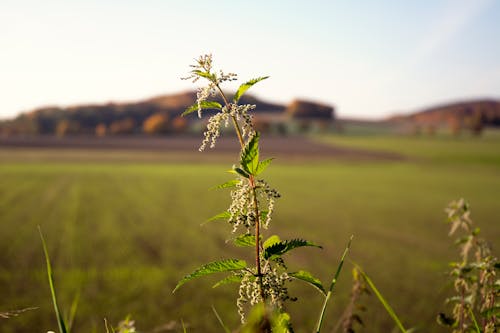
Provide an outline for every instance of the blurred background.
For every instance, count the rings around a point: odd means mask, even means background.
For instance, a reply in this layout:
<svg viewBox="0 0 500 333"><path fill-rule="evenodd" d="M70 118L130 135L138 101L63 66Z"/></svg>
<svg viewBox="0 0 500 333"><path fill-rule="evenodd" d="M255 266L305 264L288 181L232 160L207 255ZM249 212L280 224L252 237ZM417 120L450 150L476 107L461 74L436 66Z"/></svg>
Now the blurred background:
<svg viewBox="0 0 500 333"><path fill-rule="evenodd" d="M451 309L443 302L453 289L447 277L448 263L460 256L448 234L444 209L449 202L464 196L471 204L473 220L485 239L499 240L500 145L500 2L492 0L395 2L287 1L74 1L1 1L0 5L0 296L0 313L18 309L37 308L0 321L1 332L30 332L56 329L37 226L43 229L53 263L61 306L67 310L78 297L75 332L104 332L104 317L113 325L130 314L142 332L182 331L182 319L192 332L220 332L213 305L231 327L238 327L235 285L211 290L212 280L191 282L172 296L172 290L180 278L205 262L236 256L251 260L250 255L228 243L231 227L221 222L199 225L229 206L229 192L207 190L231 178L225 171L238 161L238 142L228 127L214 150L198 151L210 110L201 120L194 114L181 118L180 114L196 100L196 91L202 84L184 80L198 55L214 54L214 67L238 74L239 81L226 84L229 95L246 80L265 75L271 76L250 89L241 102L255 104L254 125L262 134L261 155L277 158L263 176L282 193L270 233L292 238L301 237L324 245L324 250L302 249L289 256L290 270L306 268L328 283L350 235L355 235L350 259L361 264L408 327L417 327L423 332L442 332L435 319L438 313ZM312 331L321 306L321 296L313 289L293 282L289 291L299 299L288 307L298 332ZM395 325L374 296L365 296L362 318L367 332L390 332ZM349 263L343 273L326 321L326 331L333 331L347 305L352 282Z"/></svg>

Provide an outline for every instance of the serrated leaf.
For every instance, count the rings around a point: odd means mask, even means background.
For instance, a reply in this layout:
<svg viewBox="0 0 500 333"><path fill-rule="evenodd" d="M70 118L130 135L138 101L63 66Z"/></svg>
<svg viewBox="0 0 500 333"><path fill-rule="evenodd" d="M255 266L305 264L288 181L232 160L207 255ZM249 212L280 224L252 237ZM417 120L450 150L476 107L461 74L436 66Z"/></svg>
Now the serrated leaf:
<svg viewBox="0 0 500 333"><path fill-rule="evenodd" d="M217 261L206 264L200 267L193 272L187 275L180 280L174 289L173 294L178 289L184 284L192 279L216 273L229 271L240 270L248 266L244 260L234 259L227 259L225 260Z"/></svg>
<svg viewBox="0 0 500 333"><path fill-rule="evenodd" d="M242 84L241 84L233 98L233 102L237 104L239 100L247 90L255 84L265 79L269 78L269 76L264 76L266 77L261 77L250 80Z"/></svg>
<svg viewBox="0 0 500 333"><path fill-rule="evenodd" d="M235 179L234 180L230 180L226 182L215 186L211 188L211 190L218 189L232 188L236 186L240 181L241 180Z"/></svg>
<svg viewBox="0 0 500 333"><path fill-rule="evenodd" d="M240 162L243 169L248 173L254 176L256 171L259 163L259 148L258 146L260 134L257 132L245 146L241 154Z"/></svg>
<svg viewBox="0 0 500 333"><path fill-rule="evenodd" d="M322 247L314 243L301 239L294 239L292 240L288 240L279 242L272 245L264 249L264 258L267 259L280 256L296 248L301 247L309 246L321 248Z"/></svg>
<svg viewBox="0 0 500 333"><path fill-rule="evenodd" d="M288 275L294 277L292 278L298 279L310 284L311 285L319 290L322 294L326 295L326 291L325 291L324 287L319 279L315 277L309 272L303 270L299 270L301 271L290 273L288 273Z"/></svg>
<svg viewBox="0 0 500 333"><path fill-rule="evenodd" d="M236 167L233 169L234 171L235 172L241 176L245 178L249 178L250 177L248 173L244 170L243 170L240 168Z"/></svg>
<svg viewBox="0 0 500 333"><path fill-rule="evenodd" d="M234 239L234 243L236 246L243 247L250 247L255 246L256 242L256 237L253 235L247 234L243 234Z"/></svg>
<svg viewBox="0 0 500 333"><path fill-rule="evenodd" d="M271 246L280 242L282 241L278 235L273 235L266 239L263 244L263 248L265 249ZM267 214L266 215L267 217Z"/></svg>
<svg viewBox="0 0 500 333"><path fill-rule="evenodd" d="M224 285L232 283L240 283L243 277L235 275L231 275L219 281L212 286L212 288L216 288L221 286Z"/></svg>
<svg viewBox="0 0 500 333"><path fill-rule="evenodd" d="M224 211L206 220L203 224L217 220L222 219L229 219L231 216L230 212L226 211Z"/></svg>
<svg viewBox="0 0 500 333"><path fill-rule="evenodd" d="M185 116L196 111L198 111L199 108L203 110L210 109L216 109L221 110L223 106L219 103L215 101L202 101L198 104L197 102L192 105L185 110L181 115L181 116Z"/></svg>
<svg viewBox="0 0 500 333"><path fill-rule="evenodd" d="M255 174L256 175L257 175L261 174L274 159L275 158L269 158L259 162L256 169Z"/></svg>

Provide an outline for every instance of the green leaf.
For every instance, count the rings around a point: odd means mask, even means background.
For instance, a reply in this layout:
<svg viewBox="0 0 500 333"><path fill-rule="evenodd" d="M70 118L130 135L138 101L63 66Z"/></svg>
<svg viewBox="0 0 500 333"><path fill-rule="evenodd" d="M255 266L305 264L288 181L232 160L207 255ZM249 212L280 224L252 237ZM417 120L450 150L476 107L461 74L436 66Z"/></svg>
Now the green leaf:
<svg viewBox="0 0 500 333"><path fill-rule="evenodd" d="M173 294L178 289L184 284L192 279L216 273L221 272L225 272L229 271L240 270L248 266L244 260L230 259L224 260L213 262L206 264L200 267L190 274L187 275L180 280L174 289Z"/></svg>
<svg viewBox="0 0 500 333"><path fill-rule="evenodd" d="M234 97L233 96L233 101L234 103L238 103L239 100L247 90L255 84L265 79L269 78L269 76L264 76L266 77L261 77L253 79L242 84L241 84L236 93Z"/></svg>
<svg viewBox="0 0 500 333"><path fill-rule="evenodd" d="M197 102L192 105L185 110L181 115L181 116L185 116L196 111L200 108L203 110L208 109L216 109L221 110L223 106L219 103L215 101L200 101L199 106Z"/></svg>
<svg viewBox="0 0 500 333"><path fill-rule="evenodd" d="M263 244L263 248L265 249L271 246L280 242L282 241L278 235L271 235ZM267 217L267 214L266 215Z"/></svg>
<svg viewBox="0 0 500 333"><path fill-rule="evenodd" d="M230 180L222 184L217 185L211 188L211 190L218 189L232 188L236 186L240 181L239 179L233 179L235 180Z"/></svg>
<svg viewBox="0 0 500 333"><path fill-rule="evenodd" d="M231 275L219 281L211 287L214 288L216 288L220 286L232 283L237 283L241 282L242 278L242 277L235 275Z"/></svg>
<svg viewBox="0 0 500 333"><path fill-rule="evenodd" d="M257 131L256 133L251 139L245 146L241 154L241 160L240 162L243 169L248 173L254 176L259 163L259 149L258 144L260 135Z"/></svg>
<svg viewBox="0 0 500 333"><path fill-rule="evenodd" d="M206 221L203 224L217 220L222 219L229 219L231 216L230 212L226 211L223 212L218 214L210 218Z"/></svg>
<svg viewBox="0 0 500 333"><path fill-rule="evenodd" d="M46 266L51 296L55 313L59 328L60 333L67 333L68 331L64 320L61 312L58 305L56 295L55 287L50 259L46 245L40 226L38 228L41 240L46 261Z"/></svg>
<svg viewBox="0 0 500 333"><path fill-rule="evenodd" d="M308 283L316 288L324 295L326 295L326 292L320 280L312 275L311 273L303 270L301 270L297 272L288 273L289 276L291 276L296 279L301 280Z"/></svg>
<svg viewBox="0 0 500 333"><path fill-rule="evenodd" d="M251 247L255 246L256 242L256 237L253 235L248 234L244 234L239 236L234 240L234 244L237 246L244 247Z"/></svg>
<svg viewBox="0 0 500 333"><path fill-rule="evenodd" d="M285 312L281 312L275 314L272 319L273 319L272 332L275 333L288 333L293 332L291 329L291 318L289 314Z"/></svg>
<svg viewBox="0 0 500 333"><path fill-rule="evenodd" d="M279 242L272 245L264 249L264 259L268 259L280 256L296 248L301 247L309 246L321 248L322 247L311 242L301 239L294 239L292 240L288 240Z"/></svg>
<svg viewBox="0 0 500 333"><path fill-rule="evenodd" d="M274 159L275 158L268 158L258 163L255 173L255 175L257 175L261 174Z"/></svg>
<svg viewBox="0 0 500 333"><path fill-rule="evenodd" d="M206 72L199 70L192 70L191 72L194 74L199 75L197 76L202 77L208 79L208 80L213 82L216 79L215 74L209 73L211 72Z"/></svg>
<svg viewBox="0 0 500 333"><path fill-rule="evenodd" d="M232 170L238 174L245 178L249 178L249 174L245 171L240 168L236 167Z"/></svg>

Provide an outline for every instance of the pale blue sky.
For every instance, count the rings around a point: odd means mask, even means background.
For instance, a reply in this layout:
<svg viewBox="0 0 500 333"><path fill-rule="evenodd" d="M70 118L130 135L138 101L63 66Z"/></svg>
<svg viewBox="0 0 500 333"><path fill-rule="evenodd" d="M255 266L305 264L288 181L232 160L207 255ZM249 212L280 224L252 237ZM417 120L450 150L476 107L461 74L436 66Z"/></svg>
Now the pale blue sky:
<svg viewBox="0 0 500 333"><path fill-rule="evenodd" d="M396 1L263 1L232 1L89 0L41 1L31 0L0 0L0 118L12 117L22 111L45 105L65 105L136 100L160 94L183 91L193 87L190 83L179 79L186 74L193 59L202 53L213 53L217 67L238 73L243 81L264 74L272 77L253 88L253 93L262 98L287 103L297 96L335 105L339 114L345 117L381 118L397 111L411 111L427 106L459 99L489 97L500 98L500 0Z"/></svg>

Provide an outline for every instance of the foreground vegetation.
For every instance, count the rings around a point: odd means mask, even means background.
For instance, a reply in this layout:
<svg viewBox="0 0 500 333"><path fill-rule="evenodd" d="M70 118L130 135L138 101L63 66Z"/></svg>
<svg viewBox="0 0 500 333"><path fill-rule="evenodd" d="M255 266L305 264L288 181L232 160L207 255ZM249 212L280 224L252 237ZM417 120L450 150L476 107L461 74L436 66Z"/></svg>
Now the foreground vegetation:
<svg viewBox="0 0 500 333"><path fill-rule="evenodd" d="M186 288L172 296L171 291L182 274L207 261L232 255L245 256L239 250L229 253L225 228L208 224L200 228L200 222L224 209L227 194L205 190L230 178L219 171L227 165L193 163L168 165L152 162L141 162L140 154L117 152L120 162L98 162L103 151L88 152L89 163L82 162L81 156L74 162L66 155L59 160L53 150L49 161L37 162L30 157L40 151L19 150L12 161L8 152L3 150L0 170L0 248L2 255L0 277L1 311L35 306L39 308L1 322L3 332L28 332L56 327L47 285L42 252L36 226L42 226L53 262L61 303L69 307L76 293L80 292L80 302L74 326L78 331L102 330L104 317L114 324L129 312L145 331L162 326L179 327L181 317L193 331L219 332L219 325L210 307L213 303L228 325L236 326L238 321L233 300L237 289L197 292L198 288L210 287L214 281L199 281L196 289ZM404 322L419 326L426 332L442 332L435 322L435 315L444 309L443 300L453 289L445 287L447 263L457 256L447 236L448 227L444 223L443 208L452 198L467 197L472 206L474 219L488 240L499 239L498 215L499 211L500 165L498 158L499 136L486 134L484 138L455 140L443 138L369 138L331 137L326 139L338 144L384 150L398 149L408 158L400 162L336 162L332 160L309 162L277 160L267 176L285 195L278 204L273 231L288 238L299 236L323 244L322 260L312 256L313 249L306 249L288 262L291 268L306 267L324 281L328 281L349 236L356 235L351 257L364 267ZM298 332L313 327L321 300L314 297L316 290L298 284L291 289L300 299L289 307ZM388 332L394 325L373 297L367 297L368 310L363 319L370 324L370 332ZM340 279L336 301L329 309L328 318L337 318L347 303L350 277L346 274ZM327 331L336 322L325 323ZM192 246L196 242L202 243L204 247Z"/></svg>

